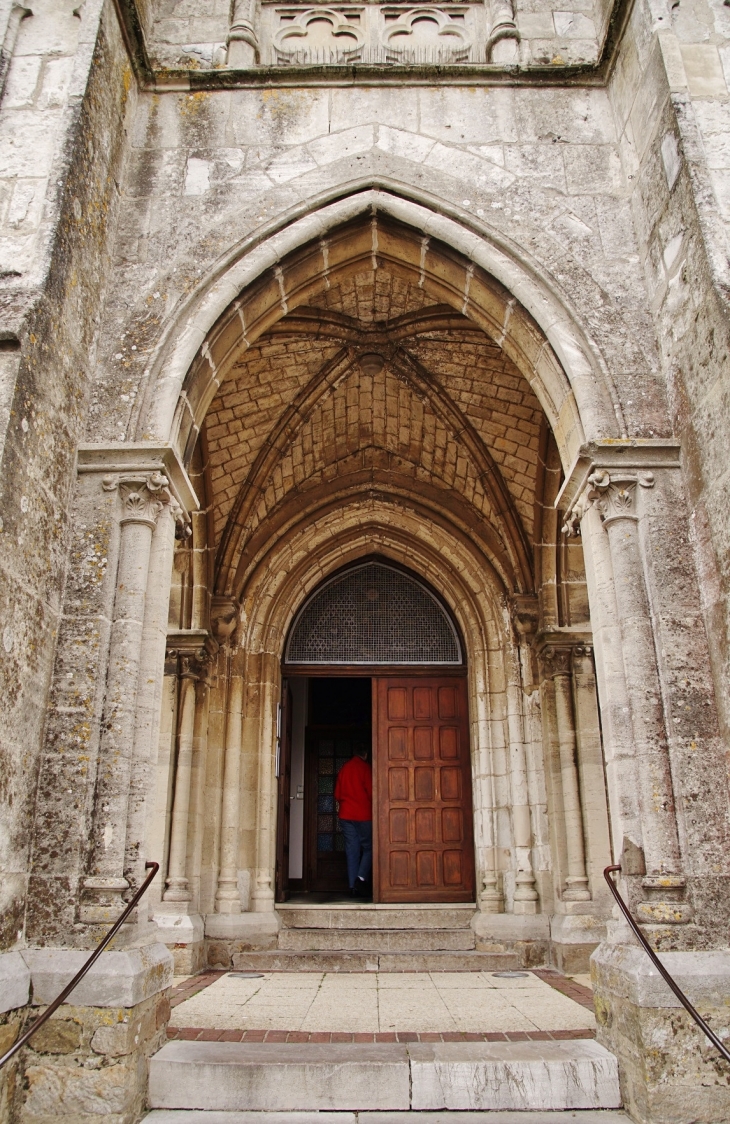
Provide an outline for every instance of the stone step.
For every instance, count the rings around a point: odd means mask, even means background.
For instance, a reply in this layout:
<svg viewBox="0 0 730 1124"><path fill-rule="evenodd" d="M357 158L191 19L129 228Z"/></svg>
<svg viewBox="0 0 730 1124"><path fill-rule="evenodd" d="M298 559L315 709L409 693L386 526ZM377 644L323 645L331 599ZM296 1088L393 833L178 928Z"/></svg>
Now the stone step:
<svg viewBox="0 0 730 1124"><path fill-rule="evenodd" d="M469 951L414 951L394 952L314 950L302 951L280 949L270 951L234 952L232 958L234 971L291 971L354 972L377 971L385 972L492 971L515 969L521 967L518 954L511 952L500 953Z"/></svg>
<svg viewBox="0 0 730 1124"><path fill-rule="evenodd" d="M278 948L297 951L321 950L350 951L403 952L428 951L466 951L475 949L475 937L472 929L425 929L421 930L369 929L349 929L294 928L280 930Z"/></svg>
<svg viewBox="0 0 730 1124"><path fill-rule="evenodd" d="M483 1113L460 1112L456 1115L446 1110L434 1113L424 1112L413 1113L409 1111L395 1112L275 1112L244 1111L216 1112L197 1110L154 1109L143 1118L144 1124L485 1124ZM562 1124L563 1117L557 1118L554 1112L513 1112L489 1111L488 1124ZM631 1124L630 1118L621 1110L585 1110L571 1113L566 1124Z"/></svg>
<svg viewBox="0 0 730 1124"><path fill-rule="evenodd" d="M275 1112L342 1111L352 1112L463 1111L556 1111L620 1108L617 1059L593 1040L480 1043L388 1044L263 1044L172 1041L150 1059L149 1103L152 1109L182 1109L221 1112L248 1110Z"/></svg>
<svg viewBox="0 0 730 1124"><path fill-rule="evenodd" d="M356 903L336 907L322 906L291 906L285 903L276 906L283 928L380 929L418 929L469 929L476 907L472 905L456 906L435 906L426 908L422 906L404 907L361 905Z"/></svg>

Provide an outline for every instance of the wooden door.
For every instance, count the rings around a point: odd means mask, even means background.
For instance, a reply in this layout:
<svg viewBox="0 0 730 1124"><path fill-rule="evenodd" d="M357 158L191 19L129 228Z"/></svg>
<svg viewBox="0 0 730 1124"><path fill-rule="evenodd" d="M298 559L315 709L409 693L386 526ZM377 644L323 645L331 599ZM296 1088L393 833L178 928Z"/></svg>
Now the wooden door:
<svg viewBox="0 0 730 1124"><path fill-rule="evenodd" d="M277 810L277 841L275 882L276 900L282 902L286 900L289 886L290 797L292 725L292 693L285 680L282 695L282 710L280 718L278 753Z"/></svg>
<svg viewBox="0 0 730 1124"><path fill-rule="evenodd" d="M474 867L471 784L466 683L464 678L383 678L374 680L375 752L377 899L382 902L461 902L474 900Z"/></svg>

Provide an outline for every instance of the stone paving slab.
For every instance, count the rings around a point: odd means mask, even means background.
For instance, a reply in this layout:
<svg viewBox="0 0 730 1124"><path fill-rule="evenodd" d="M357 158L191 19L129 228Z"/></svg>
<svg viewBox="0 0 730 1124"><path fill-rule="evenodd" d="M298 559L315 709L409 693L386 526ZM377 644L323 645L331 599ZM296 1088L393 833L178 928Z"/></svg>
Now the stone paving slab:
<svg viewBox="0 0 730 1124"><path fill-rule="evenodd" d="M331 973L321 972L281 973L239 978L235 974L209 973L184 981L181 996L175 995L173 1025L177 1030L217 1031L369 1034L505 1034L570 1031L594 1031L595 1022L589 990L555 973L527 972L507 977L488 972L417 972L397 974L373 972Z"/></svg>

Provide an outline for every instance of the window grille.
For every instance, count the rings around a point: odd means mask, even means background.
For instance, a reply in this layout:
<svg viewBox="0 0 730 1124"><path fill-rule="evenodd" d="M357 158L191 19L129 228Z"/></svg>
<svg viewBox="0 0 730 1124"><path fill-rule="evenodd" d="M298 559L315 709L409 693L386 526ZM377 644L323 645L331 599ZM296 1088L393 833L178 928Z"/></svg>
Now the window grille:
<svg viewBox="0 0 730 1124"><path fill-rule="evenodd" d="M348 664L460 665L463 660L457 632L444 607L419 581L383 563L365 563L332 578L316 591L303 606L293 624L286 650L286 662L294 664Z"/></svg>

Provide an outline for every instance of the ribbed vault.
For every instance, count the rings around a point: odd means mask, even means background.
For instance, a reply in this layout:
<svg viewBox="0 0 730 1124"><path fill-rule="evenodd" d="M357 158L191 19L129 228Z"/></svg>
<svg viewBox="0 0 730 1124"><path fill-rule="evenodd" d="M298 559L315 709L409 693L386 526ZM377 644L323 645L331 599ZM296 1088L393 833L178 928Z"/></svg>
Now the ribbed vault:
<svg viewBox="0 0 730 1124"><path fill-rule="evenodd" d="M508 594L534 589L534 544L540 533L540 505L548 422L538 397L507 347L507 326L518 327L507 297L489 281L454 265L439 272L432 249L401 230L390 231L382 221L354 224L326 246L302 252L258 286L258 317L255 293L247 291L222 318L205 349L208 383L200 371L188 381L199 402L187 401L205 435L216 595L241 598L255 569L265 562L272 536L285 536L362 497L378 495L417 510L426 522L446 519L460 536L469 537ZM490 333L470 314L470 288L491 285L495 331ZM535 330L532 350L558 370L547 346ZM453 286L462 288L461 308L454 307ZM271 306L271 282L278 286L277 308Z"/></svg>

